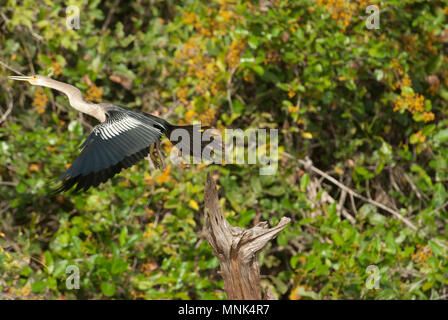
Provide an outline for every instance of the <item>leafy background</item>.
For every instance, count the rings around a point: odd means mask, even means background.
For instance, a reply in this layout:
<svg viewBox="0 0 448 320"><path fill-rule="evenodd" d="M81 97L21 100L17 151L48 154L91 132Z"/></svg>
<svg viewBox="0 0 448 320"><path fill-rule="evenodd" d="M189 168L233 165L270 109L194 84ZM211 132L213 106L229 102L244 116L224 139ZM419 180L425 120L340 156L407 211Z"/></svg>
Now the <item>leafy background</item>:
<svg viewBox="0 0 448 320"><path fill-rule="evenodd" d="M57 299L225 299L222 282L217 272L218 263L202 233L203 191L206 172L211 170L220 187L221 204L230 223L247 228L264 219L275 225L283 215L293 220L260 256L263 282L280 299L446 299L448 295L447 236L447 194L448 108L447 5L445 1L425 1L259 0L176 1L140 0L132 2L117 1L2 0L0 8L0 237L0 295L1 299L32 298ZM65 97L53 91L7 80L12 68L24 74L40 73L78 86L90 101L109 101L165 117L175 123L203 122L219 128L280 128L279 169L274 176L260 176L257 165L200 166L180 167L171 164L165 172L151 169L145 160L106 183L83 194L47 195L44 184L60 174L78 153L77 148L96 122L71 110ZM307 158L321 170L366 199L354 197L297 160ZM366 29L366 7L373 3L380 8L380 29ZM80 290L66 288L66 267L75 264L80 270ZM80 28L71 30L66 27L67 5L80 7ZM380 289L367 289L368 265L379 267ZM377 206L377 202L406 218L415 229ZM171 145L164 139L163 148L168 153Z"/></svg>

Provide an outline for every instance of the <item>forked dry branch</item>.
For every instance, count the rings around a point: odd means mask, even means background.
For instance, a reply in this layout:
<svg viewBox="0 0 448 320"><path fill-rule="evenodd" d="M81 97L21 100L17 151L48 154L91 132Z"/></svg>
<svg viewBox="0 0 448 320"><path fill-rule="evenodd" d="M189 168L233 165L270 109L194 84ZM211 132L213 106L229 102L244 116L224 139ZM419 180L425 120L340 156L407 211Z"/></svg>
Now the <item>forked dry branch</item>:
<svg viewBox="0 0 448 320"><path fill-rule="evenodd" d="M260 282L260 273L258 261L258 254L266 245L270 240L274 239L277 235L291 220L284 216L276 226L270 229L267 222L261 222L250 229L245 229L231 226L224 216L218 198L215 182L208 172L204 195L206 234L208 242L212 247L220 263L221 272L224 282L224 288L227 294L227 298L233 300L242 299L247 300L274 299L272 294L267 288L263 294Z"/></svg>

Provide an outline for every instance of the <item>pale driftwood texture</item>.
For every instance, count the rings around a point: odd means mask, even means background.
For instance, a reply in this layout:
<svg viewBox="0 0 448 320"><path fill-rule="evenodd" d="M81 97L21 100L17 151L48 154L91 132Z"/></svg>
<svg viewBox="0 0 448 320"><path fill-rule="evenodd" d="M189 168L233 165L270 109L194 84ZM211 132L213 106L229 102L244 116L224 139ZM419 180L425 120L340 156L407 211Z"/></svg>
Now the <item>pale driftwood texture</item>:
<svg viewBox="0 0 448 320"><path fill-rule="evenodd" d="M258 254L266 245L271 240L290 222L289 218L283 217L276 227L268 228L267 222L262 222L250 229L245 229L238 227L232 227L224 217L219 201L215 183L208 172L204 195L206 232L208 241L220 262L221 272L224 282L224 288L227 294L227 299L244 299L248 300L259 299L273 299L273 295L267 290L263 295L260 280L260 273L258 261Z"/></svg>

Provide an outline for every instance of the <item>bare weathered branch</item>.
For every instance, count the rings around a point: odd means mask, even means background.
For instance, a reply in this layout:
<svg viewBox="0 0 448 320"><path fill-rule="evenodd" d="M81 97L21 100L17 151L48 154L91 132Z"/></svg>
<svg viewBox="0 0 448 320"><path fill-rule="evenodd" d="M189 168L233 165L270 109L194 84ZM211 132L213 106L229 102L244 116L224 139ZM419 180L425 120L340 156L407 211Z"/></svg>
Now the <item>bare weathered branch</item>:
<svg viewBox="0 0 448 320"><path fill-rule="evenodd" d="M269 228L267 222L261 222L252 228L247 230L239 227L232 227L224 217L219 201L215 183L208 173L204 194L206 234L208 240L220 262L221 274L224 280L224 288L229 299L272 299L272 293L266 291L263 297L260 281L260 274L257 255L270 240L274 239L281 230L286 227L290 220L289 218L283 217L276 227Z"/></svg>

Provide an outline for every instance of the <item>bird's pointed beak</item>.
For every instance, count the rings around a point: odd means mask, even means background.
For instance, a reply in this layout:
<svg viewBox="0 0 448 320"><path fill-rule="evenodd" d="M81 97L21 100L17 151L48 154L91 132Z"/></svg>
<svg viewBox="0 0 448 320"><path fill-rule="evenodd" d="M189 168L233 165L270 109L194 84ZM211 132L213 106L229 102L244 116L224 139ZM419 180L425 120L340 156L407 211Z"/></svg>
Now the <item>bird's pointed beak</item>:
<svg viewBox="0 0 448 320"><path fill-rule="evenodd" d="M34 78L31 76L8 76L8 79L22 81L30 81Z"/></svg>

